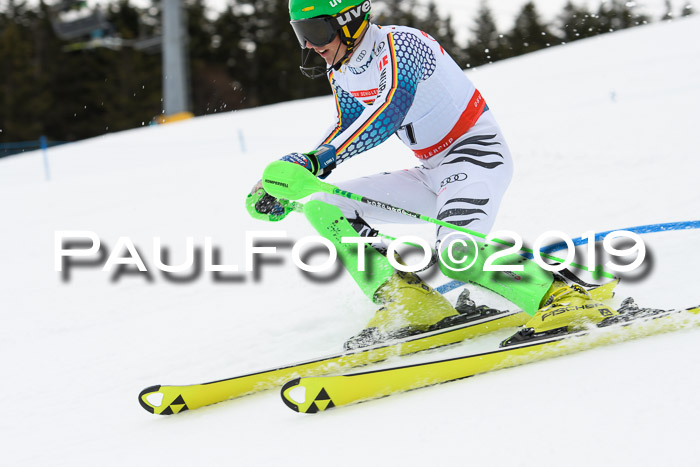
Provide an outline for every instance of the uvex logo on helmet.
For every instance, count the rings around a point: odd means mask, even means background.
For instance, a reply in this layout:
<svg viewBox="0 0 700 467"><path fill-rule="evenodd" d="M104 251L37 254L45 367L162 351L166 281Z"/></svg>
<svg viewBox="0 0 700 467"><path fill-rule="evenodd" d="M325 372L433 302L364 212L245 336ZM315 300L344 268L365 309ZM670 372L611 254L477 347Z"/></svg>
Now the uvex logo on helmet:
<svg viewBox="0 0 700 467"><path fill-rule="evenodd" d="M339 24L342 26L346 25L354 19L358 18L365 14L369 12L371 8L371 4L369 0L367 0L360 5L345 12L346 13L341 14L336 17Z"/></svg>

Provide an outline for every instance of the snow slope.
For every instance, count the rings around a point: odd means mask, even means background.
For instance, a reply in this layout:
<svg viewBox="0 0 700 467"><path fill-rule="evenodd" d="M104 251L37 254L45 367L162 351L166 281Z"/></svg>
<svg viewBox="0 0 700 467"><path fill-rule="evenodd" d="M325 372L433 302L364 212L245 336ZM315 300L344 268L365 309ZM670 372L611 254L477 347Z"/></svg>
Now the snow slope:
<svg viewBox="0 0 700 467"><path fill-rule="evenodd" d="M324 97L113 134L50 150L51 182L45 182L40 152L0 160L0 218L3 222L0 250L0 398L4 403L0 427L1 465L420 465L456 462L478 465L693 465L696 461L700 346L698 329L660 336L458 381L310 417L288 411L274 391L170 417L149 416L136 402L139 391L149 385L204 382L332 352L364 325L374 310L344 273L321 281L305 277L291 262L289 243L313 232L300 215L273 225L249 219L242 200L267 163L290 151L309 149L335 109L330 98ZM530 243L546 230L561 230L574 237L586 232L700 218L698 105L700 101L700 16L606 35L484 67L470 74L504 128L515 157L516 173L495 228L515 230ZM642 275L619 286L620 296L634 295L643 306L683 307L699 303L697 276L699 229L645 234L649 256ZM168 265L184 262L188 235L200 249L208 236L221 253L219 263L245 265L245 231L288 232L276 261L220 280L204 271L178 283L155 268L153 236L169 249ZM71 268L66 280L54 268L56 230L94 231L109 255L123 236L133 240L151 275L104 273L98 265ZM398 141L392 140L347 163L328 180L334 182L369 172L402 168L416 163ZM432 227L388 226L387 233L420 233L430 238ZM472 342L446 350L446 355L470 351L484 343ZM491 304L502 304L497 297L479 296ZM446 281L435 274L429 278L436 285Z"/></svg>

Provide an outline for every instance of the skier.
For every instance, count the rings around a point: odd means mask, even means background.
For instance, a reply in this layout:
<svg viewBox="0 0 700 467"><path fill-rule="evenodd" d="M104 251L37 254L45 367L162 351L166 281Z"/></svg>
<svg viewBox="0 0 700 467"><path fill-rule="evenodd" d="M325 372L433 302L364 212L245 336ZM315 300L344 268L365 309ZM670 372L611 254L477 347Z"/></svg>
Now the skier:
<svg viewBox="0 0 700 467"><path fill-rule="evenodd" d="M322 179L343 162L378 145L395 133L421 163L418 167L387 173L376 174L337 184L339 188L415 212L419 212L485 234L490 231L513 172L511 154L497 122L481 94L456 63L434 38L419 30L401 26L379 26L370 21L371 0L289 0L291 24L302 49L302 73L312 78L327 76L334 95L338 114L336 122L328 129L312 152L288 154L280 159L303 166ZM358 270L357 245L340 242L342 237L378 235L368 222L407 223L408 217L339 196L317 194L305 205L304 214L315 229L334 244L342 263L369 299L383 305L363 330L344 344L349 350L451 324L460 312L415 274L399 272L392 267L381 244L365 247L366 272ZM533 317L524 326L531 334L550 331L582 322L597 322L618 312L593 299L586 289L568 283L515 254L504 257L503 264L523 264L523 273L483 272L484 260L499 249L482 243L476 251L456 242L465 235L444 227L437 227L436 244L442 273L451 278L475 283L499 293ZM270 221L281 221L291 210L288 202L268 195L259 181L247 197L247 208L253 217ZM327 62L325 67L306 66L313 53ZM473 261L473 266L465 271L458 270ZM608 296L598 293L598 301Z"/></svg>

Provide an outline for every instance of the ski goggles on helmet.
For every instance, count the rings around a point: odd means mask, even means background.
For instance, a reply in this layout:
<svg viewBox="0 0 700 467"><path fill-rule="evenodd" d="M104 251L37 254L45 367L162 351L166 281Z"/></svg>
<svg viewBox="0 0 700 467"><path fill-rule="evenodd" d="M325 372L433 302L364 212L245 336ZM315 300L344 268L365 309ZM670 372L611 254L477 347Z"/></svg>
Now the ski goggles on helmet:
<svg viewBox="0 0 700 467"><path fill-rule="evenodd" d="M340 28L339 24L335 18L330 16L322 16L313 18L298 20L294 20L290 22L302 49L306 48L306 42L317 47L323 46L334 40Z"/></svg>

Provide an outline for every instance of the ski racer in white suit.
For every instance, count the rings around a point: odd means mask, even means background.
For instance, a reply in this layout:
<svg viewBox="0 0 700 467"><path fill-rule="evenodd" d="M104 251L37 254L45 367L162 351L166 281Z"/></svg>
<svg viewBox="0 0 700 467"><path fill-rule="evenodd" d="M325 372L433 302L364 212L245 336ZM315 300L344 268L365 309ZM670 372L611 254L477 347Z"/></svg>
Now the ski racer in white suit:
<svg viewBox="0 0 700 467"><path fill-rule="evenodd" d="M404 26L380 26L370 23L370 0L290 0L291 23L302 48L302 72L311 77L328 76L335 98L338 118L311 152L288 154L281 159L304 167L322 179L343 162L374 147L396 134L418 160L419 166L394 172L380 173L337 184L340 189L486 234L490 231L513 172L511 154L500 129L480 92L438 42L425 32ZM357 247L341 241L342 237L377 235L370 223L406 223L410 217L339 196L317 194L305 205L304 214L318 233L331 241L349 273L369 298L383 305L362 331L345 343L346 348L357 348L458 323L462 314L416 275L394 270L381 248L364 248L366 270L358 268ZM437 239L440 268L448 277L478 283L504 296L534 317L549 297L547 308L558 304L551 294L568 295L572 291L533 262L525 262L524 274L485 273L482 268L485 258L494 252L492 245L479 244L477 251L458 250L462 258L456 258L448 246L464 234L438 226ZM252 216L269 221L281 220L292 210L288 202L268 195L258 181L246 203ZM328 67L305 67L308 57L315 52L324 59ZM461 266L475 256L474 267L459 272Z"/></svg>

